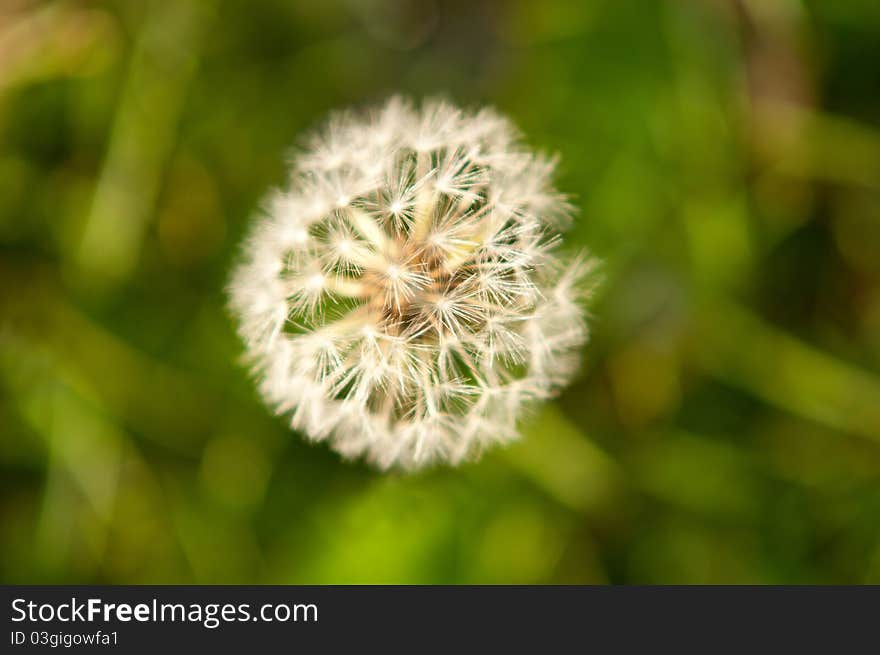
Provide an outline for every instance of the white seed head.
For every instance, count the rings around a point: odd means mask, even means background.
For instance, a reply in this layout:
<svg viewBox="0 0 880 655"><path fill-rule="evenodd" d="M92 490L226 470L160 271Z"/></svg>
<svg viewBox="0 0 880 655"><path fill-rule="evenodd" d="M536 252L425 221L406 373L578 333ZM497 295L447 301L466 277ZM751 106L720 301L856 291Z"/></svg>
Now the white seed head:
<svg viewBox="0 0 880 655"><path fill-rule="evenodd" d="M488 109L468 114L445 102L427 102L419 110L397 97L366 116L336 114L294 158L289 186L268 199L265 215L257 223L230 285L231 301L265 401L311 439L327 441L344 456L364 456L380 467L414 469L439 460L457 463L492 444L516 439L518 418L526 403L547 398L571 377L587 333L580 301L593 262L582 255L568 260L558 252L559 234L569 219L570 207L551 185L554 161L525 151L509 121Z"/></svg>

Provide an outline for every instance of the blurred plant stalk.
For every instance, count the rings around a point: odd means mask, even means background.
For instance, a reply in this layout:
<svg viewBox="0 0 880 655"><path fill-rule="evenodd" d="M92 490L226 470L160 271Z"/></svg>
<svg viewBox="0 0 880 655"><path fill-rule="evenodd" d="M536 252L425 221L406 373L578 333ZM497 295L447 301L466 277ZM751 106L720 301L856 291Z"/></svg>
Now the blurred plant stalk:
<svg viewBox="0 0 880 655"><path fill-rule="evenodd" d="M138 264L143 237L149 223L153 218L161 181L175 143L177 128L189 85L197 68L202 31L208 28L206 18L208 3L156 3L152 4L135 43L112 128L106 157L96 186L92 203L73 262L75 278L98 288L112 288L127 279Z"/></svg>

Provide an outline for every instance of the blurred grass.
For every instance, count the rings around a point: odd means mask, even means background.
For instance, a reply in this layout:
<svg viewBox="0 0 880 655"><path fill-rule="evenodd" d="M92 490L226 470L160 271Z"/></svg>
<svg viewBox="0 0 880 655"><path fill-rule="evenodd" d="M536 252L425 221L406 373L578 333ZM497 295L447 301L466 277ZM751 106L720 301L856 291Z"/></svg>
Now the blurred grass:
<svg viewBox="0 0 880 655"><path fill-rule="evenodd" d="M15 0L0 7L0 578L3 582L544 583L773 583L880 582L880 68L880 11L872 0L762 2L755 0L348 1L50 2ZM561 153L560 186L582 209L568 240L603 257L606 280L592 309L594 334L581 375L562 396L524 420L524 440L457 470L438 469L413 476L381 475L302 441L262 407L244 370L222 290L236 247L263 192L284 178L286 153L297 137L332 108L375 102L396 91L418 97L445 93L460 103L493 104L517 121L534 147Z"/></svg>

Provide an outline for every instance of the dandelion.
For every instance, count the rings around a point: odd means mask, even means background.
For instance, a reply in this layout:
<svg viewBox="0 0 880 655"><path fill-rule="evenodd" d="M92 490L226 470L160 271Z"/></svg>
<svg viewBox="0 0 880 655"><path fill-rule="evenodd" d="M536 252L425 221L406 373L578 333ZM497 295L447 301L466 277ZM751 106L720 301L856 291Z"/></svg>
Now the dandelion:
<svg viewBox="0 0 880 655"><path fill-rule="evenodd" d="M593 263L584 256L565 258L559 251L560 233L569 221L571 206L550 186L555 161L525 151L509 121L489 110L469 114L445 102L427 102L419 110L397 98L366 116L338 114L295 156L289 187L272 195L248 242L230 285L231 302L265 402L313 440L326 440L345 457L363 456L381 468L415 469L439 460L456 464L481 452L485 447L517 438L517 420L526 405L550 397L576 371L578 351L588 334L580 301Z"/></svg>

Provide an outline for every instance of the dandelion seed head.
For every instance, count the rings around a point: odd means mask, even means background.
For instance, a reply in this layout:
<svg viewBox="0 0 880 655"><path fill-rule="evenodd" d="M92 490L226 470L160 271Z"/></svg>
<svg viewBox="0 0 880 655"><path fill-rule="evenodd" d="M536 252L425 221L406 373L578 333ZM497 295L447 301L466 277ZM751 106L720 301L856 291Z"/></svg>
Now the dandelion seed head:
<svg viewBox="0 0 880 655"><path fill-rule="evenodd" d="M576 371L578 351L589 336L581 303L593 262L583 256L568 258L559 251L560 233L567 225L572 208L551 185L555 161L526 151L509 121L489 109L470 114L444 102L425 102L420 109L396 97L368 115L335 114L293 159L289 187L272 195L248 242L230 283L231 304L265 401L311 439L328 442L346 457L362 456L382 468L416 469L434 462L458 463L492 445L517 438L517 421L526 405L552 396Z"/></svg>

